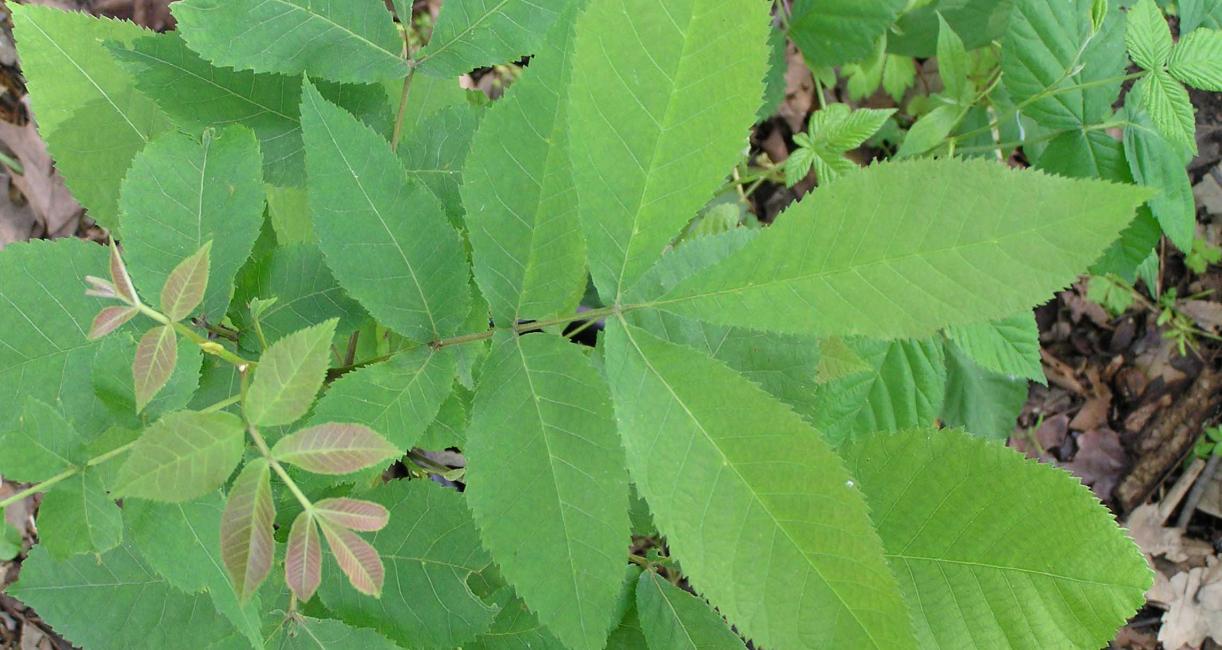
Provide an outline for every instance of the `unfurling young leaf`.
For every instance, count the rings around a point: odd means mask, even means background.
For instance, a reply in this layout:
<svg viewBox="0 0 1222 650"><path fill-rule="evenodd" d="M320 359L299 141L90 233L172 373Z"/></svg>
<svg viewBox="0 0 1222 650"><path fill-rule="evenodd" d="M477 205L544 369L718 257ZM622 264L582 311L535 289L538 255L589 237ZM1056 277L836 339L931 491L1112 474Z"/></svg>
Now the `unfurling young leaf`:
<svg viewBox="0 0 1222 650"><path fill-rule="evenodd" d="M337 475L353 473L369 467L381 464L401 454L402 450L398 449L373 430L361 425L351 424L329 423L308 428L280 439L271 450L275 459L295 465L313 473Z"/></svg>
<svg viewBox="0 0 1222 650"><path fill-rule="evenodd" d="M208 285L210 253L213 242L209 241L195 253L180 263L169 273L161 292L161 307L167 317L172 321L180 321L188 317L202 302Z"/></svg>
<svg viewBox="0 0 1222 650"><path fill-rule="evenodd" d="M326 520L319 520L320 524L328 545L338 565L354 588L363 593L376 597L380 596L384 579L384 568L379 554L373 547L354 532L337 524L330 523Z"/></svg>
<svg viewBox="0 0 1222 650"><path fill-rule="evenodd" d="M88 338L92 340L98 340L111 333L129 321L140 312L136 307L128 307L110 306L102 309L94 319L89 329Z"/></svg>
<svg viewBox="0 0 1222 650"><path fill-rule="evenodd" d="M120 470L114 489L117 496L134 496L157 501L180 502L192 500L213 491L223 484L240 460L244 449L244 430L241 420L234 415L222 412L206 413L184 411L167 415L148 427L134 445Z"/></svg>
<svg viewBox="0 0 1222 650"><path fill-rule="evenodd" d="M171 325L161 325L148 330L139 341L132 364L137 412L142 412L147 405L168 382L172 374L177 361L177 341L174 329Z"/></svg>
<svg viewBox="0 0 1222 650"><path fill-rule="evenodd" d="M1172 37L1170 28L1155 0L1138 0L1129 11L1125 35L1125 42L1130 55L1134 62L1143 69L1151 71L1159 71L1167 63L1172 51Z"/></svg>
<svg viewBox="0 0 1222 650"><path fill-rule="evenodd" d="M271 490L269 465L264 459L256 459L247 464L234 482L227 499L221 522L221 557L240 599L246 601L254 594L270 572L274 562L275 548L273 533L275 510Z"/></svg>
<svg viewBox="0 0 1222 650"><path fill-rule="evenodd" d="M299 601L308 602L317 590L321 582L321 567L322 563L321 538L314 514L309 510L304 510L294 519L289 532L285 554L285 582Z"/></svg>
<svg viewBox="0 0 1222 650"><path fill-rule="evenodd" d="M109 269L111 281L119 297L131 305L139 304L139 299L125 264L119 253L117 245L113 240L110 245L110 252Z"/></svg>
<svg viewBox="0 0 1222 650"><path fill-rule="evenodd" d="M336 525L356 531L373 532L380 530L385 527L389 520L389 511L379 503L348 498L328 498L314 504L314 511L318 517Z"/></svg>
<svg viewBox="0 0 1222 650"><path fill-rule="evenodd" d="M846 104L834 104L817 112L811 119L808 132L795 135L794 140L799 146L785 163L786 184L792 187L802 180L813 167L820 185L824 185L841 176L860 168L858 164L844 157L845 153L859 147L879 130L890 116L896 113L894 109L865 109L851 110Z"/></svg>
<svg viewBox="0 0 1222 650"><path fill-rule="evenodd" d="M245 414L253 424L260 426L275 426L291 424L305 415L322 385L331 358L330 347L338 320L332 319L319 325L301 330L283 338L271 345L261 358L244 405Z"/></svg>

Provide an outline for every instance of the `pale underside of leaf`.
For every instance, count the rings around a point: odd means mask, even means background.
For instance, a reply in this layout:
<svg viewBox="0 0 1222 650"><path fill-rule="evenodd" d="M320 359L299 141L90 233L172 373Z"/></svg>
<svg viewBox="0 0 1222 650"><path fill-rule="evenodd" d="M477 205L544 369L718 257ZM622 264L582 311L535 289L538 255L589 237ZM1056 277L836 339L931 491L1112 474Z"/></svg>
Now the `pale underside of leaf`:
<svg viewBox="0 0 1222 650"><path fill-rule="evenodd" d="M354 424L328 423L307 428L285 437L278 441L271 452L277 460L290 463L314 473L338 475L351 473L382 463L401 454L399 450L370 428Z"/></svg>
<svg viewBox="0 0 1222 650"><path fill-rule="evenodd" d="M134 382L137 412L143 411L145 406L157 395L170 379L177 361L177 342L175 332L171 325L153 327L143 335L138 343L132 365L132 371Z"/></svg>
<svg viewBox="0 0 1222 650"><path fill-rule="evenodd" d="M110 306L102 309L94 319L89 329L88 338L92 340L97 340L106 336L131 320L140 311L133 307Z"/></svg>
<svg viewBox="0 0 1222 650"><path fill-rule="evenodd" d="M275 546L273 535L275 509L271 491L269 464L261 458L247 464L231 487L221 521L221 556L240 598L245 601L254 594L270 572L274 562Z"/></svg>
<svg viewBox="0 0 1222 650"><path fill-rule="evenodd" d="M287 542L285 557L285 580L290 589L301 602L308 602L321 584L321 568L322 562L321 539L316 521L313 514L308 510L300 513L294 520L291 526Z"/></svg>
<svg viewBox="0 0 1222 650"><path fill-rule="evenodd" d="M374 547L350 530L323 520L319 522L324 536L338 565L347 577L352 586L362 593L376 597L380 596L384 580L384 567L382 561Z"/></svg>

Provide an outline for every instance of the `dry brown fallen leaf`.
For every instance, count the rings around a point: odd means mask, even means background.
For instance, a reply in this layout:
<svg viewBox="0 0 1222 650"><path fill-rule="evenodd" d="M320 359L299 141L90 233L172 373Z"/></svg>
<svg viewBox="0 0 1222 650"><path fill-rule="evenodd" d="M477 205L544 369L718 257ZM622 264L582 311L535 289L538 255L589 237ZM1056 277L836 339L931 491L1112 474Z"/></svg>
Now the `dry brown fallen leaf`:
<svg viewBox="0 0 1222 650"><path fill-rule="evenodd" d="M1222 640L1222 562L1215 556L1208 558L1208 566L1194 568L1177 574L1169 579L1160 578L1148 594L1150 601L1167 608L1158 638L1168 650L1180 650L1184 648L1200 648L1207 637L1217 642Z"/></svg>
<svg viewBox="0 0 1222 650"><path fill-rule="evenodd" d="M1105 428L1084 432L1077 439L1078 450L1071 462L1065 464L1065 468L1081 478L1085 484L1091 487L1099 498L1106 501L1111 499L1112 492L1126 467L1127 457L1116 432Z"/></svg>
<svg viewBox="0 0 1222 650"><path fill-rule="evenodd" d="M77 231L83 210L65 186L62 178L55 169L44 142L38 134L33 120L23 126L0 121L0 141L13 153L24 168L23 174L12 174L13 184L25 197L34 214L42 225L40 236L57 237L72 235ZM28 104L28 96L24 101Z"/></svg>

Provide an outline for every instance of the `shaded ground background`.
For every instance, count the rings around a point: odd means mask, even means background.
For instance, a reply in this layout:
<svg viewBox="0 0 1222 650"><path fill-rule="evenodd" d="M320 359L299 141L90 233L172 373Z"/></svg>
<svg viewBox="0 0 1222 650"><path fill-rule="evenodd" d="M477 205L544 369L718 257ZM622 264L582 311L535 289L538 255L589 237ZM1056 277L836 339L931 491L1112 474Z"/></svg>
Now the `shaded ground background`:
<svg viewBox="0 0 1222 650"><path fill-rule="evenodd" d="M1183 254L1164 246L1159 282L1117 317L1087 299L1084 282L1037 310L1048 386L1033 385L1009 444L1033 457L1063 467L1080 477L1125 523L1159 572L1147 606L1117 635L1113 648L1222 648L1222 469L1194 453L1203 430L1222 422L1222 373L1219 369L1222 329L1222 268L1213 263L1199 273L1188 268ZM0 15L6 27L0 35L0 153L9 159L0 166L0 246L30 238L75 236L102 240L106 234L96 228L63 186L30 117L4 5L0 0ZM1198 110L1199 156L1189 165L1198 207L1199 235L1214 246L1222 246L1222 95L1194 92L1192 99ZM757 127L753 151L779 164L794 147L791 135L802 130L817 104L809 72L797 53L790 53L786 98L774 116ZM0 648L40 649L71 648L22 605L0 592ZM26 0L133 20L158 31L173 27L167 0ZM0 587L16 580L22 555L36 537L33 518L38 502L33 497L4 513L22 537L0 536L0 564ZM767 184L751 195L752 210L766 222L809 187L800 185L793 191ZM463 83L497 96L503 87L498 71L485 71L464 79ZM417 0L417 10L435 13L442 0ZM872 106L895 105L881 94L863 102ZM921 82L936 83L932 69L922 70ZM14 492L12 484L2 483L0 497ZM845 101L834 87L828 97Z"/></svg>

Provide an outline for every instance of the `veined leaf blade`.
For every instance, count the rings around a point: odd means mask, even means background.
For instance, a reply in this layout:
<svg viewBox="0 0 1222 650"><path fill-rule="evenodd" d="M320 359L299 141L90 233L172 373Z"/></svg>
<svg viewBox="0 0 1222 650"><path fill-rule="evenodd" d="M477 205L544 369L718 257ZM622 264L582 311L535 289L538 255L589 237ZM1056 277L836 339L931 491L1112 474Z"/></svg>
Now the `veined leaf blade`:
<svg viewBox="0 0 1222 650"><path fill-rule="evenodd" d="M742 640L733 633L722 618L701 599L673 585L653 571L645 571L637 582L635 594L637 614L651 650L741 650L746 647Z"/></svg>
<svg viewBox="0 0 1222 650"><path fill-rule="evenodd" d="M175 331L171 325L156 326L147 331L138 342L132 365L137 413L142 411L169 381L177 362L177 341Z"/></svg>
<svg viewBox="0 0 1222 650"><path fill-rule="evenodd" d="M744 248L700 276L685 281L648 306L724 324L787 332L838 336L859 334L889 338L921 338L941 327L1004 317L1033 306L1068 284L1102 252L1132 219L1134 209L1150 194L1145 188L1047 176L1037 172L1012 170L988 161L923 160L875 165L822 188L791 209Z"/></svg>
<svg viewBox="0 0 1222 650"><path fill-rule="evenodd" d="M287 542L284 565L286 583L297 599L304 603L311 599L321 583L321 568L322 564L321 541L318 525L313 514L309 511L303 511L294 520L291 526Z"/></svg>
<svg viewBox="0 0 1222 650"><path fill-rule="evenodd" d="M1023 458L1012 449L953 430L923 430L892 434L878 434L853 441L843 453L870 505L871 514L910 609L922 647L941 648L1005 646L1014 647L1093 647L1105 645L1120 625L1139 608L1153 575L1139 549L1114 522L1111 515L1077 479L1058 469Z"/></svg>
<svg viewBox="0 0 1222 650"><path fill-rule="evenodd" d="M275 547L273 536L273 524L275 520L275 508L271 492L270 469L268 462L260 458L249 462L238 476L230 490L221 520L221 556L240 599L245 602L254 594L269 574L274 563Z"/></svg>
<svg viewBox="0 0 1222 650"><path fill-rule="evenodd" d="M725 366L692 349L668 343L637 328L616 321L608 330L606 363L631 476L693 585L719 607L744 635L765 647L836 646L898 648L915 646L900 592L884 561L882 545L872 530L864 501L841 462L816 431L780 403ZM770 577L765 581L741 579L762 572Z"/></svg>
<svg viewBox="0 0 1222 650"><path fill-rule="evenodd" d="M180 321L188 317L203 301L208 282L211 240L196 252L173 268L167 277L161 291L161 305L167 317L172 321Z"/></svg>
<svg viewBox="0 0 1222 650"><path fill-rule="evenodd" d="M532 53L564 7L580 4L581 0L554 0L550 2L535 2L531 0L453 0L443 5L428 45L418 55L417 59L421 73L443 77L456 77L476 68L509 62Z"/></svg>
<svg viewBox="0 0 1222 650"><path fill-rule="evenodd" d="M274 426L291 424L305 415L322 385L331 359L330 348L337 320L332 319L321 324L298 331L272 344L261 358L245 400L244 407L248 418L256 425Z"/></svg>
<svg viewBox="0 0 1222 650"><path fill-rule="evenodd" d="M338 282L377 319L402 334L423 343L454 334L468 314L470 300L466 258L459 235L450 224L441 207L420 184L408 180L406 173L386 141L345 111L327 101L308 82L303 91L302 117L311 212L321 247ZM387 291L388 286L397 286L397 291Z"/></svg>
<svg viewBox="0 0 1222 650"><path fill-rule="evenodd" d="M381 504L375 502L349 498L341 497L321 500L314 504L314 508L319 518L324 519L336 525L356 531L369 532L375 532L385 527L389 520L389 511Z"/></svg>
<svg viewBox="0 0 1222 650"><path fill-rule="evenodd" d="M569 122L573 168L593 279L604 302L612 305L641 276L714 193L740 156L761 101L769 54L767 44L767 6L750 0L680 0L663 4L646 0L592 0L578 21L574 48Z"/></svg>
<svg viewBox="0 0 1222 650"><path fill-rule="evenodd" d="M227 478L241 459L244 446L244 431L241 420L234 415L222 412L208 413L183 411L169 414L147 428L130 451L120 470L114 490L117 496L134 496L158 501L181 502L198 498L218 488Z"/></svg>
<svg viewBox="0 0 1222 650"><path fill-rule="evenodd" d="M464 450L469 460L467 498L486 547L516 591L546 626L570 647L598 649L605 643L623 569L624 553L629 544L628 485L621 448L616 438L607 387L578 348L557 335L498 336L481 372ZM539 554L521 554L526 544L539 547Z"/></svg>
<svg viewBox="0 0 1222 650"><path fill-rule="evenodd" d="M375 548L352 531L324 520L319 521L325 539L338 565L347 577L353 588L364 594L380 598L383 585L385 572L383 563Z"/></svg>
<svg viewBox="0 0 1222 650"><path fill-rule="evenodd" d="M173 4L172 10L187 44L216 65L258 72L289 74L303 73L339 82L373 82L405 76L408 71L406 62L401 56L401 42L391 16L382 2L375 0L187 0Z"/></svg>
<svg viewBox="0 0 1222 650"><path fill-rule="evenodd" d="M338 475L353 473L385 462L399 455L401 451L376 432L362 425L335 423L328 423L310 427L281 438L272 449L272 454L275 459L295 465L312 473Z"/></svg>

